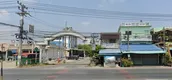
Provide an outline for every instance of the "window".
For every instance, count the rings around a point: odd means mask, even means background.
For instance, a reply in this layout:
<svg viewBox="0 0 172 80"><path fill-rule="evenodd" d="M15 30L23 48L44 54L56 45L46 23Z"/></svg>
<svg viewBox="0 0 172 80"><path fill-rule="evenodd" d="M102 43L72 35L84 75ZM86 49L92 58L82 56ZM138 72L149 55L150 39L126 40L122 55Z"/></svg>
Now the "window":
<svg viewBox="0 0 172 80"><path fill-rule="evenodd" d="M109 43L116 43L116 39L109 39Z"/></svg>

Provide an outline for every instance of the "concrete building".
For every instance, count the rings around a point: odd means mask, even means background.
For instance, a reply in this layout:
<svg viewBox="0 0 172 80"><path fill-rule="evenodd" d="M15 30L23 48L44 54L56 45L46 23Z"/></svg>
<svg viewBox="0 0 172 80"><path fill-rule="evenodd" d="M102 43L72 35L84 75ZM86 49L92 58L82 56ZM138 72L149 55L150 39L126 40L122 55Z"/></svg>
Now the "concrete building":
<svg viewBox="0 0 172 80"><path fill-rule="evenodd" d="M115 32L111 33L101 33L100 36L101 34L100 40L101 38L101 46L105 49L101 49L99 52L99 55L102 56L102 57L104 61L104 67L115 67L119 62L120 64L121 53L119 48L120 38L120 34L118 33L114 33Z"/></svg>
<svg viewBox="0 0 172 80"><path fill-rule="evenodd" d="M152 42L163 49L167 50L171 56L172 54L172 27L159 27L157 28L152 28L151 30L152 38Z"/></svg>
<svg viewBox="0 0 172 80"><path fill-rule="evenodd" d="M152 43L152 37L150 33L150 31L151 25L148 23L142 22L139 22L135 23L122 23L119 28L118 31L120 34L121 32L121 42L120 49L122 53L122 55L133 61L134 65L158 65L162 64L162 57L165 52L166 54L166 51L164 51L160 48L153 44ZM129 36L129 40L127 40L127 32L130 32Z"/></svg>

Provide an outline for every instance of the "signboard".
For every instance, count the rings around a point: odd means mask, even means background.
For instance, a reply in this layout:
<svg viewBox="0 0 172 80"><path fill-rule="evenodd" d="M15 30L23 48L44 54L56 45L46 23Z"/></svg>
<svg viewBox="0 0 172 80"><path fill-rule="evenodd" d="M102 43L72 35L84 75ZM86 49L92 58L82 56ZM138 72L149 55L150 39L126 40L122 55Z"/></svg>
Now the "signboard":
<svg viewBox="0 0 172 80"><path fill-rule="evenodd" d="M34 25L29 25L29 31L30 33L34 33Z"/></svg>
<svg viewBox="0 0 172 80"><path fill-rule="evenodd" d="M121 26L150 26L150 24L149 23L145 23L141 22L139 23L122 23Z"/></svg>
<svg viewBox="0 0 172 80"><path fill-rule="evenodd" d="M35 48L34 49L34 50L37 54L39 51L39 49L37 47Z"/></svg>

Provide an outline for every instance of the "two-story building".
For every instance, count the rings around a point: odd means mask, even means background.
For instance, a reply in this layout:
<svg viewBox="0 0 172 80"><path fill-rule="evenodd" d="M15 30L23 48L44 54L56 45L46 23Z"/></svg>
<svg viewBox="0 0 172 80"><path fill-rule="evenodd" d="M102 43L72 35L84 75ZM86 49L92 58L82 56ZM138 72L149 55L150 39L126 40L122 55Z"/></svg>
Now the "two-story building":
<svg viewBox="0 0 172 80"><path fill-rule="evenodd" d="M153 28L151 29L152 39L153 43L158 44L156 45L162 48L162 49L166 49L171 56L172 54L172 27L159 27L157 28Z"/></svg>
<svg viewBox="0 0 172 80"><path fill-rule="evenodd" d="M132 60L135 66L136 65L158 65L162 63L162 55L167 51L164 51L160 48L153 44L152 43L152 37L150 33L150 31L151 25L149 23L141 22L143 21L136 23L122 23L119 28L118 31L121 35L121 42L120 49L122 53L123 56Z"/></svg>
<svg viewBox="0 0 172 80"><path fill-rule="evenodd" d="M101 33L100 36L101 42L101 46L105 49L103 49L99 51L99 55L103 57L104 59L104 66L115 67L116 66L115 61L116 63L120 61L121 55L121 53L119 47L120 39L119 41L120 35L119 33Z"/></svg>

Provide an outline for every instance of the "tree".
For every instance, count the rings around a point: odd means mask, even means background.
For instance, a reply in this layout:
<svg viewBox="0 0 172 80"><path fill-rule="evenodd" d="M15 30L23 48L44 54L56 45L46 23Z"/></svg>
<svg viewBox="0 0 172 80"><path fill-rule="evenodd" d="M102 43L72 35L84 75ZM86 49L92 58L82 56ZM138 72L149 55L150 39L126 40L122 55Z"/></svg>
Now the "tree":
<svg viewBox="0 0 172 80"><path fill-rule="evenodd" d="M90 57L97 57L100 49L101 49L103 48L99 45L96 45L96 47L95 51L92 50L92 46L90 45L84 44L86 45L78 45L78 49L82 49L86 51L87 55Z"/></svg>
<svg viewBox="0 0 172 80"><path fill-rule="evenodd" d="M172 59L169 54L168 52L167 52L164 57L164 64L167 65L172 63Z"/></svg>
<svg viewBox="0 0 172 80"><path fill-rule="evenodd" d="M81 49L85 51L90 58L92 53L92 49L91 45L85 45L87 44L83 45L78 45L78 49Z"/></svg>
<svg viewBox="0 0 172 80"><path fill-rule="evenodd" d="M92 66L90 65L94 65L94 66L99 64L100 62L99 55L98 54L100 49L101 49L103 48L99 45L96 45L96 49L94 50L92 50L92 46L90 45L78 45L78 49L82 49L86 51L87 55L90 57L90 61L89 65Z"/></svg>

